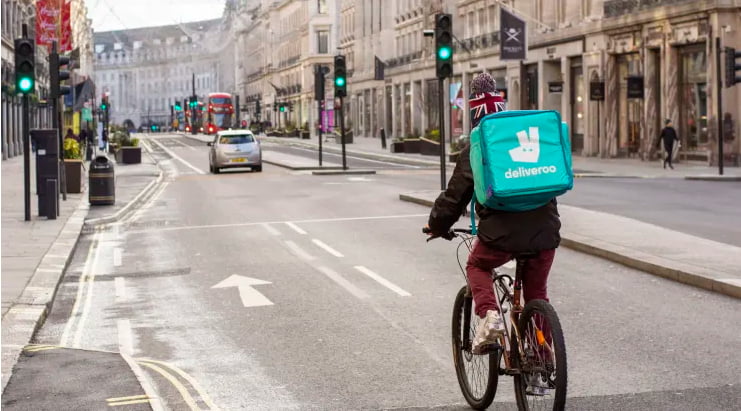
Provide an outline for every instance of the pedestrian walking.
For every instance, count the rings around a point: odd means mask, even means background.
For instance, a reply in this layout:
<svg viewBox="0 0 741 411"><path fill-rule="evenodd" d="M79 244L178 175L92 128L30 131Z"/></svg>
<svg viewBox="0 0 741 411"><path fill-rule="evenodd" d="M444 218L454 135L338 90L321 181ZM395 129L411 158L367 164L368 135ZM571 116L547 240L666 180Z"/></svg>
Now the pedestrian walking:
<svg viewBox="0 0 741 411"><path fill-rule="evenodd" d="M74 134L72 129L70 128L69 127L65 136L65 139L70 138L74 140L79 142L78 139L78 137Z"/></svg>
<svg viewBox="0 0 741 411"><path fill-rule="evenodd" d="M679 147L679 139L677 135L676 131L673 127L673 122L669 119L665 119L665 126L662 130L660 136L657 146L658 146L663 142L664 148L666 155L663 164L664 170L668 164L671 169L673 169L672 160L675 140Z"/></svg>

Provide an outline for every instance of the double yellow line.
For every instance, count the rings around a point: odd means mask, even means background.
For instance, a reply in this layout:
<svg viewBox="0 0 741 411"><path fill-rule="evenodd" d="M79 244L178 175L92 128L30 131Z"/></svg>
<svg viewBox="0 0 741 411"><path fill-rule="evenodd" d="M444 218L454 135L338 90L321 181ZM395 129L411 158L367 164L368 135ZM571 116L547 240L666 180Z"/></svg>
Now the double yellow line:
<svg viewBox="0 0 741 411"><path fill-rule="evenodd" d="M179 393L191 410L203 410L198 404L196 399L191 395L190 390L173 374L177 375L187 382L203 403L212 411L218 411L219 409L194 378L176 366L165 362L148 359L136 359L137 363L156 372L166 379Z"/></svg>
<svg viewBox="0 0 741 411"><path fill-rule="evenodd" d="M105 399L109 407L128 405L148 403L150 400L147 395L134 395L136 396L118 397Z"/></svg>
<svg viewBox="0 0 741 411"><path fill-rule="evenodd" d="M24 351L29 352L37 352L41 351L57 349L62 347L54 345L31 344L30 344L24 347Z"/></svg>

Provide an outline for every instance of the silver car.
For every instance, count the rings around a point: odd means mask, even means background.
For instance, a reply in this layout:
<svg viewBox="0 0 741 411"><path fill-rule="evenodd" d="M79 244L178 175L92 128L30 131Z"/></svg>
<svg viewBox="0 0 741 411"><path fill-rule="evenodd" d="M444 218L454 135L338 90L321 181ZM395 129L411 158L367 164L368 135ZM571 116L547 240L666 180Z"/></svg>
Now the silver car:
<svg viewBox="0 0 741 411"><path fill-rule="evenodd" d="M224 168L229 168L248 167L257 172L262 172L262 161L260 144L250 130L230 130L217 132L213 142L207 143L210 147L209 158L209 168L212 173L217 174Z"/></svg>

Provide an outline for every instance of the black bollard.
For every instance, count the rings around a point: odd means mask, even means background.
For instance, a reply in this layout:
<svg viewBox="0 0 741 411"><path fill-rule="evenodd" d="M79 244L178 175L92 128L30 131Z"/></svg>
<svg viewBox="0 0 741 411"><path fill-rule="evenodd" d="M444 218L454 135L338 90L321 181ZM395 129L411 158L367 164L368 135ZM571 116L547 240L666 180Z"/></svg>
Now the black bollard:
<svg viewBox="0 0 741 411"><path fill-rule="evenodd" d="M382 148L385 149L387 148L386 137L385 129L383 128L380 129L381 138Z"/></svg>

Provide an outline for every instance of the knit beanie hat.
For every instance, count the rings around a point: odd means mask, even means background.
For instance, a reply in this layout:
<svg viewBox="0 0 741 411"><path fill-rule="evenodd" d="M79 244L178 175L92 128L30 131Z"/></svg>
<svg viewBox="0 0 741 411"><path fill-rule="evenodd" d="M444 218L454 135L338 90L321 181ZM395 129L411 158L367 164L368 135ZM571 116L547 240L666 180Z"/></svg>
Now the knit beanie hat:
<svg viewBox="0 0 741 411"><path fill-rule="evenodd" d="M470 84L470 93L475 95L490 92L496 92L496 83L489 73L481 73L474 77Z"/></svg>

